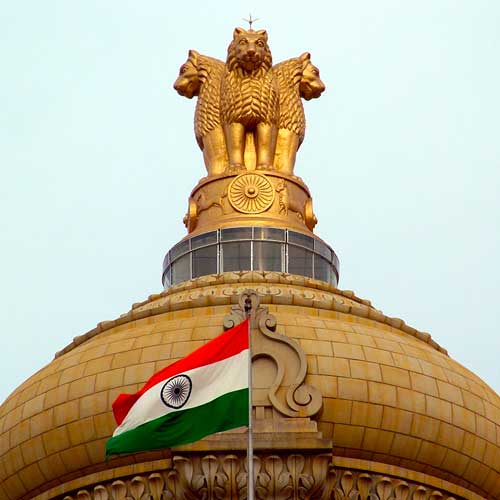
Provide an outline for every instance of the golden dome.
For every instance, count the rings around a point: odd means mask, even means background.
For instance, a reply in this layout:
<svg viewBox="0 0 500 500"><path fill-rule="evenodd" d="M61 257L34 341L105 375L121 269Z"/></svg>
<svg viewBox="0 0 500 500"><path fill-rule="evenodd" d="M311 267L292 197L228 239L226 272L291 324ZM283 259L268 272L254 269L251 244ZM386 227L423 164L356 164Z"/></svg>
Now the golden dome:
<svg viewBox="0 0 500 500"><path fill-rule="evenodd" d="M104 462L104 444L115 428L110 406L118 393L136 391L156 370L185 355L222 331L224 319L244 288L252 288L261 296L263 304L277 318L277 332L296 342L307 356L306 383L318 389L322 396L322 409L313 418L323 438L333 442L334 466L351 470L367 470L388 482L392 476L409 484L426 485L423 491L447 492L447 498L500 499L500 398L482 380L453 360L429 336L410 327L401 320L387 317L351 292L340 291L325 283L307 278L274 272L239 272L208 276L183 283L134 306L130 312L113 321L101 323L97 328L76 339L51 362L19 387L0 408L0 498L12 500L61 498L97 482L152 471L163 453L126 456ZM89 495L80 498L109 498Z"/></svg>

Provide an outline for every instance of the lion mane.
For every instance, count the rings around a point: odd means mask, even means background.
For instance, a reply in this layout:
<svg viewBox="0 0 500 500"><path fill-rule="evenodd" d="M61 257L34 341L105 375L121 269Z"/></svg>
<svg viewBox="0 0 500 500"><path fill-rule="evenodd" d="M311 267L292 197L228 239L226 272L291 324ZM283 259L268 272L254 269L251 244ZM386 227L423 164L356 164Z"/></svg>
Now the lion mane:
<svg viewBox="0 0 500 500"><path fill-rule="evenodd" d="M303 62L300 57L295 57L284 61L274 66L273 71L277 79L279 87L279 103L280 113L278 127L280 129L284 128L293 132L299 136L299 146L304 139L306 123L304 110L299 90L299 87L303 72Z"/></svg>
<svg viewBox="0 0 500 500"><path fill-rule="evenodd" d="M190 51L188 60L197 68L200 87L194 118L194 127L196 139L201 149L203 149L203 137L217 127L221 126L220 111L220 100L221 82L225 67L223 62L214 58L200 54L194 51Z"/></svg>
<svg viewBox="0 0 500 500"><path fill-rule="evenodd" d="M234 38L231 42L228 48L228 53L226 63L229 72L236 70L240 67L240 62L236 56L236 51L235 49L238 42L239 38ZM265 50L266 49L264 58L261 65L256 72L265 72L269 71L272 67L272 54L266 42Z"/></svg>
<svg viewBox="0 0 500 500"><path fill-rule="evenodd" d="M222 80L221 105L221 114L223 123L233 123L238 122L250 127L254 126L258 123L276 124L278 120L279 108L278 88L272 70L272 58L270 50L266 42L265 49L265 55L261 63L255 70L248 72L243 69L235 51L240 36L236 36L228 47L228 54L226 64L226 70Z"/></svg>

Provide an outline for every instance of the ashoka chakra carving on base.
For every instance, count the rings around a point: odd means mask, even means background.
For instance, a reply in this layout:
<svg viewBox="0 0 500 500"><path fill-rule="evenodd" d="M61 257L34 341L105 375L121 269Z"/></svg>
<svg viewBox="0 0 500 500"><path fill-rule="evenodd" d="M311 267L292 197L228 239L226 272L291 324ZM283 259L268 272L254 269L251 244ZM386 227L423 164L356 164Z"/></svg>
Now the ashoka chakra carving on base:
<svg viewBox="0 0 500 500"><path fill-rule="evenodd" d="M245 173L237 176L230 184L228 191L228 198L230 203L234 209L240 212L250 214L260 213L270 208L274 200L275 192L273 185L264 175L256 173Z"/></svg>

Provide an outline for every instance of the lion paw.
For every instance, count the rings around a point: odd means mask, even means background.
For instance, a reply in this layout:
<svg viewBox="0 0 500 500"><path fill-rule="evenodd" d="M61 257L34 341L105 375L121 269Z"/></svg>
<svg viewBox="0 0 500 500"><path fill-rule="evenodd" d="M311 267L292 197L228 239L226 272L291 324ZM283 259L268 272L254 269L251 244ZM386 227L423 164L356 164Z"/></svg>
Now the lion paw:
<svg viewBox="0 0 500 500"><path fill-rule="evenodd" d="M245 166L242 164L239 163L235 164L231 164L226 168L226 172L233 172L245 169Z"/></svg>
<svg viewBox="0 0 500 500"><path fill-rule="evenodd" d="M256 166L257 171L258 170L274 170L274 169L273 165L264 164L260 164Z"/></svg>

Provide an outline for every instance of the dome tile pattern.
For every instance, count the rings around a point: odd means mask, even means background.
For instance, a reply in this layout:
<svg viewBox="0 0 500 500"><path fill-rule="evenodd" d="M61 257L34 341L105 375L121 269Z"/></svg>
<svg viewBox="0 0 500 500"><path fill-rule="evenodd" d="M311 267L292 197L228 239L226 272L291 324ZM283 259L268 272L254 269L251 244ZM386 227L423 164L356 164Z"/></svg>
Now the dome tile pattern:
<svg viewBox="0 0 500 500"><path fill-rule="evenodd" d="M264 283L240 276L240 283L259 290L269 299L266 305L277 318L277 331L299 343L307 356L308 373L306 382L318 388L323 395L323 407L318 417L318 427L324 437L332 439L334 456L366 460L428 474L466 488L486 498L500 499L500 398L479 378L443 353L429 337L403 331L400 319L399 328L391 325L390 320L356 297L333 289L320 290L301 284ZM114 430L115 424L110 410L112 402L119 393L136 391L155 371L190 352L222 331L223 319L239 291L228 277L200 288L179 288L135 306L129 314L105 325L82 341L78 340L61 355L21 385L0 407L0 497L12 500L24 499L83 474L98 473L108 466L104 461L104 443ZM369 318L372 309L379 320Z"/></svg>

